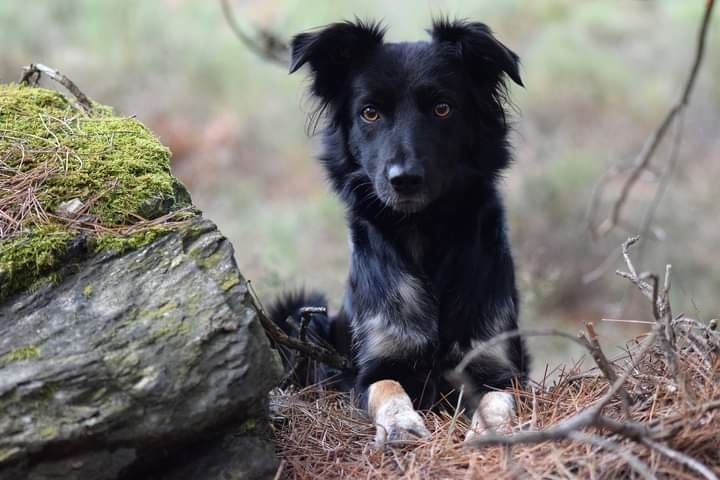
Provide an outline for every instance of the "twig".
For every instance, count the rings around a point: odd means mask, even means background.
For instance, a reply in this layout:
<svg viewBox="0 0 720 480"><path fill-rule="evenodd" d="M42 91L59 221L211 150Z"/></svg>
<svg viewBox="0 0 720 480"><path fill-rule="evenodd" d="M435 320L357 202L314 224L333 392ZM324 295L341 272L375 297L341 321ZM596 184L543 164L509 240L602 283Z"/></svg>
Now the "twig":
<svg viewBox="0 0 720 480"><path fill-rule="evenodd" d="M553 336L567 339L587 349L589 348L587 344L577 337L562 331L551 329L518 329L501 333L485 341L476 344L474 348L465 354L462 360L455 368L455 373L460 374L464 371L471 362L489 348L516 337L531 336Z"/></svg>
<svg viewBox="0 0 720 480"><path fill-rule="evenodd" d="M59 83L74 95L80 105L86 113L91 113L93 109L92 101L81 91L77 85L64 75L57 70L39 63L35 63L23 68L24 72L21 78L20 82L26 84L36 84L43 73L53 80Z"/></svg>
<svg viewBox="0 0 720 480"><path fill-rule="evenodd" d="M657 327L644 341L638 353L633 360L630 367L619 377L606 394L590 407L571 417L553 426L542 430L517 433L509 436L503 435L487 434L479 437L470 442L470 446L479 447L490 445L513 445L544 442L568 438L568 434L593 425L601 426L629 438L634 438L652 434L651 430L641 424L633 422L617 422L601 415L602 410L623 387L633 370L644 356L655 343L657 332Z"/></svg>
<svg viewBox="0 0 720 480"><path fill-rule="evenodd" d="M626 382L651 348L658 347L663 352L673 380L679 384L683 394L683 398L687 398L685 376L679 366L673 327L683 316L673 320L669 297L671 273L671 267L667 264L662 287L657 275L649 273L638 274L629 254L630 248L639 240L636 236L623 243L622 252L629 272L617 272L621 276L628 279L652 302L654 322L652 329L622 375L618 376L599 345L596 333L591 323L586 324L588 335L579 337L587 346L600 369L611 384L611 388L597 401L589 407L553 426L537 431L521 432L508 436L492 434L487 434L473 440L471 446L533 444L566 439L581 441L609 449L622 456L637 473L646 478L655 478L647 466L636 457L607 438L586 434L583 429L593 427L606 430L622 438L634 441L679 462L710 480L717 480L717 476L708 468L697 460L658 442L659 438L668 438L676 433L679 426L673 420L661 422L655 419L645 423L630 421L621 422L602 414L602 410L617 393L621 394L627 416L629 416L629 398L624 388ZM714 400L698 407L690 409L677 419L682 423L692 411L702 413L720 407L720 401Z"/></svg>
<svg viewBox="0 0 720 480"><path fill-rule="evenodd" d="M287 68L289 63L287 42L279 38L275 35L267 31L263 30L258 31L260 39L256 39L245 33L239 24L235 16L228 0L220 0L222 11L227 23L238 38L248 49L262 58Z"/></svg>
<svg viewBox="0 0 720 480"><path fill-rule="evenodd" d="M694 59L680 98L670 109L663 120L646 142L633 167L622 186L620 192L611 209L610 215L597 227L593 226L594 218L594 211L599 202L595 194L591 204L591 209L588 214L588 226L593 238L603 237L618 225L622 210L632 189L640 177L641 173L649 168L650 162L662 140L679 113L683 111L686 107L695 84L698 72L704 56L707 33L714 4L714 0L706 0L705 7L697 38ZM606 181L606 176L602 176L602 186ZM601 194L599 187L597 196Z"/></svg>
<svg viewBox="0 0 720 480"><path fill-rule="evenodd" d="M588 343L588 347L598 367L605 376L611 386L617 381L618 377L612 366L608 360L601 347L592 321L585 324L588 335L581 334L583 339ZM631 400L626 390L623 387L620 391L624 414L626 418L630 418L630 410Z"/></svg>
<svg viewBox="0 0 720 480"><path fill-rule="evenodd" d="M327 307L316 307L308 306L300 308L301 324L300 323L299 339L302 341L306 341L306 333L308 325L312 318L312 314L327 314Z"/></svg>
<svg viewBox="0 0 720 480"><path fill-rule="evenodd" d="M718 480L718 476L713 473L710 469L695 459L683 453L652 440L648 439L643 439L642 443L668 457L684 465L700 474L708 480Z"/></svg>
<svg viewBox="0 0 720 480"><path fill-rule="evenodd" d="M591 444L617 454L628 462L628 465L643 478L651 480L656 479L656 476L652 473L647 465L629 451L607 438L601 437L596 435L592 435L577 431L569 433L568 438L578 442Z"/></svg>
<svg viewBox="0 0 720 480"><path fill-rule="evenodd" d="M282 459L280 463L274 477L273 476L273 480L279 480L284 477L282 477L283 471L285 467L286 463L286 460Z"/></svg>
<svg viewBox="0 0 720 480"><path fill-rule="evenodd" d="M248 291L250 295L250 299L256 309L260 322L269 338L274 342L292 349L301 352L309 357L336 368L352 370L353 368L351 363L347 358L335 351L323 346L317 345L288 336L287 334L268 317L254 290L252 283L248 280Z"/></svg>
<svg viewBox="0 0 720 480"><path fill-rule="evenodd" d="M681 143L685 116L683 111L676 123L676 131L673 140L672 148L667 166L661 176L658 186L642 221L639 236L646 239L650 232L655 215L660 204L668 188L679 159L679 148ZM647 242L642 242L639 246L637 254L637 262L642 265Z"/></svg>
<svg viewBox="0 0 720 480"><path fill-rule="evenodd" d="M461 385L459 392L456 404L448 428L448 436L446 446L449 442L456 425L459 417L463 412L462 404L464 393L464 389Z"/></svg>
<svg viewBox="0 0 720 480"><path fill-rule="evenodd" d="M671 369L673 379L678 385L684 396L688 395L685 376L681 370L675 349L675 337L672 322L672 312L670 304L669 295L671 272L671 265L666 265L665 273L662 290L660 288L658 275L646 272L638 275L629 254L629 249L638 242L639 237L632 237L623 243L622 251L629 273L618 271L618 275L628 279L640 289L643 294L651 300L653 311L653 316L657 325L659 344Z"/></svg>

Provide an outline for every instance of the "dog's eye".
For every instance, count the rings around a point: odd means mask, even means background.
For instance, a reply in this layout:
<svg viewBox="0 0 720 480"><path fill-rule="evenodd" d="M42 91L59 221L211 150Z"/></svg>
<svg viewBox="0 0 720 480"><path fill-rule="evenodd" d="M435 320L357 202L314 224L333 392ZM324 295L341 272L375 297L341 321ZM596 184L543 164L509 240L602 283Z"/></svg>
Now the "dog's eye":
<svg viewBox="0 0 720 480"><path fill-rule="evenodd" d="M380 113L375 107L371 106L367 106L363 108L361 115L364 120L369 123L376 122L380 117Z"/></svg>
<svg viewBox="0 0 720 480"><path fill-rule="evenodd" d="M444 103L439 103L435 105L433 109L433 113L438 117L443 118L449 117L451 110L450 104L442 102Z"/></svg>

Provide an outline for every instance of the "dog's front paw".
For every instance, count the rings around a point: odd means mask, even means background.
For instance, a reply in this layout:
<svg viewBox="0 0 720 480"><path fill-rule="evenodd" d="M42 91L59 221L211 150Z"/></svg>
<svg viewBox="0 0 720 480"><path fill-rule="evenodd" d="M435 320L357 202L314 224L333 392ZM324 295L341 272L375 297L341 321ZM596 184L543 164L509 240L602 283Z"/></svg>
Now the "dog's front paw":
<svg viewBox="0 0 720 480"><path fill-rule="evenodd" d="M465 436L465 443L469 443L486 433L494 432L499 433L508 434L512 432L512 423L515 416L515 406L512 394L505 392L488 392L482 398L472 417L471 424Z"/></svg>
<svg viewBox="0 0 720 480"><path fill-rule="evenodd" d="M376 430L375 441L375 445L379 447L386 445L401 445L420 438L428 437L430 433L427 429L422 418L417 411L414 410L411 403L404 398L391 398L384 403L378 410L375 419Z"/></svg>

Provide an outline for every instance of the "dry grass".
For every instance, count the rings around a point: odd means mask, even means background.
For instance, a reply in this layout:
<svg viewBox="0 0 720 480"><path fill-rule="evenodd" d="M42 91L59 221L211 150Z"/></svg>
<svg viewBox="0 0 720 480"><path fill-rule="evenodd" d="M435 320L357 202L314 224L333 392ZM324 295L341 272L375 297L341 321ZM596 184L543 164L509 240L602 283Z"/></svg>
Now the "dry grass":
<svg viewBox="0 0 720 480"><path fill-rule="evenodd" d="M685 333L679 348L680 367L688 384L684 394L672 376L663 351L659 346L646 353L632 372L625 386L632 400L631 419L663 434L652 436L653 447L593 427L574 434L574 439L506 447L496 446L472 450L461 442L468 423L461 415L455 422L452 413L425 412L426 423L432 434L431 439L400 448L377 449L372 446L374 429L365 415L354 406L348 394L328 391L316 385L299 391L275 391L271 403L275 421L275 437L282 462L277 478L309 479L356 478L634 478L698 478L699 474L683 461L673 460L665 447L692 457L720 475L720 411L720 384L716 337L703 344L709 348L698 349L696 324L679 325ZM608 380L596 370L584 371L575 366L563 372L553 384L534 383L525 390L515 390L518 408L515 432L545 429L587 409L608 391ZM626 354L612 362L618 373L629 367L641 341L641 337L628 344ZM617 397L602 410L605 416L623 420L621 399ZM715 335L705 328L700 336Z"/></svg>
<svg viewBox="0 0 720 480"><path fill-rule="evenodd" d="M47 221L47 213L37 197L37 193L47 179L59 171L59 167L46 161L26 171L22 171L18 168L12 168L0 161L0 240L21 233L25 220L30 217L42 221ZM22 148L22 144L17 144L18 148ZM28 154L24 150L22 154Z"/></svg>

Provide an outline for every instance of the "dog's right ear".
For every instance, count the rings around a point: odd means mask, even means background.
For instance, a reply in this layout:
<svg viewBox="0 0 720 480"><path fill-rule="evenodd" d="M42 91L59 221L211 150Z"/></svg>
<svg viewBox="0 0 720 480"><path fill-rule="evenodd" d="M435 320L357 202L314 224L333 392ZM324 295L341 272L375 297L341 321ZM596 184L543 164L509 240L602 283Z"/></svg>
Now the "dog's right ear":
<svg viewBox="0 0 720 480"><path fill-rule="evenodd" d="M307 63L311 68L313 76L312 90L313 94L327 101L333 98L346 81L351 67L361 61L373 50L382 44L385 30L379 23L367 23L357 20L331 24L312 33L302 33L295 36L291 43L291 55L289 72L293 73Z"/></svg>

